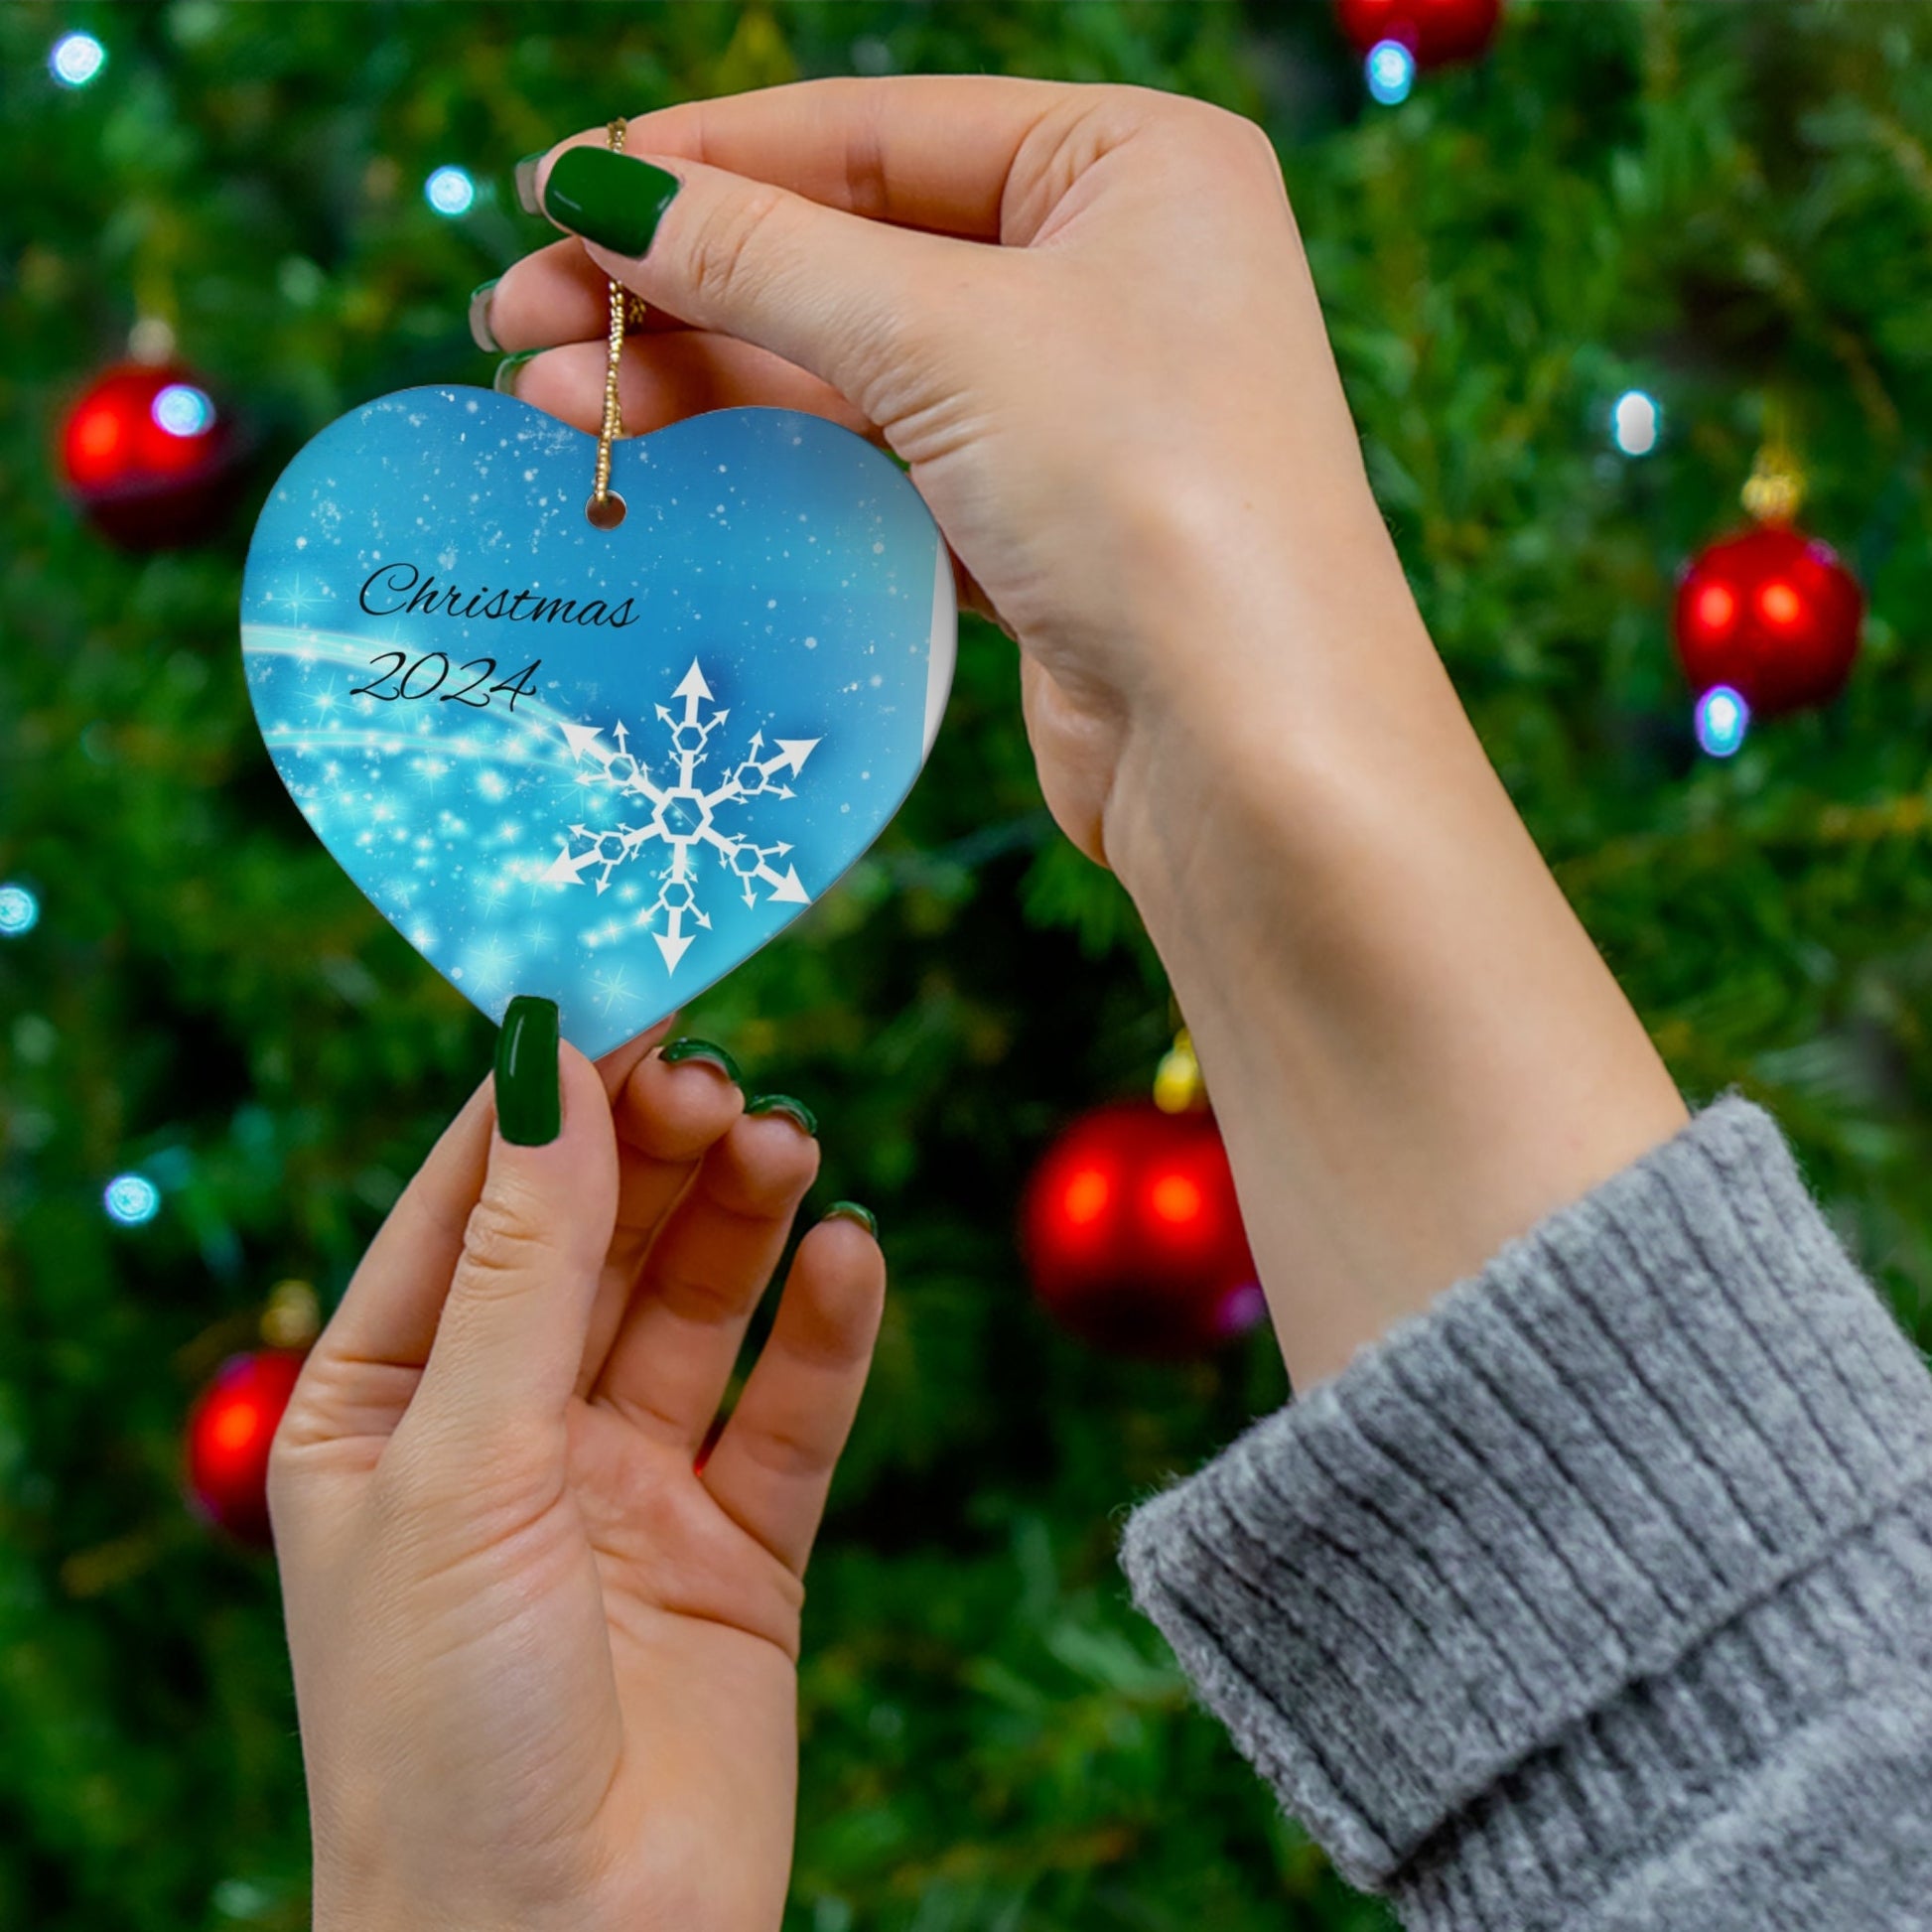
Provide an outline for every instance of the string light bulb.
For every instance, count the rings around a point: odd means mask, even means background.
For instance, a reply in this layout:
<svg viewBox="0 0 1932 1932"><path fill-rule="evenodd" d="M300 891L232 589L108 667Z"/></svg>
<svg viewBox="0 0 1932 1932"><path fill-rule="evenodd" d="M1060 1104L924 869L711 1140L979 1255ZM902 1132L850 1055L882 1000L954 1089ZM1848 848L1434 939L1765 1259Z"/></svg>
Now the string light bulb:
<svg viewBox="0 0 1932 1932"><path fill-rule="evenodd" d="M439 214L447 218L457 218L469 212L477 200L476 184L468 171L458 166L448 165L436 168L425 181L424 194L430 207Z"/></svg>
<svg viewBox="0 0 1932 1932"><path fill-rule="evenodd" d="M1611 410L1611 434L1614 445L1623 455L1634 458L1650 454L1660 441L1662 427L1662 411L1655 399L1642 390L1632 388L1618 397Z"/></svg>
<svg viewBox="0 0 1932 1932"><path fill-rule="evenodd" d="M37 897L30 889L17 883L10 882L0 886L0 938L19 938L30 932L39 922L41 908Z"/></svg>
<svg viewBox="0 0 1932 1932"><path fill-rule="evenodd" d="M85 87L99 75L106 63L105 49L95 37L84 32L71 32L61 37L54 45L48 57L49 70L56 81L64 87L74 89Z"/></svg>
<svg viewBox="0 0 1932 1932"><path fill-rule="evenodd" d="M103 1191L103 1205L110 1219L123 1226L134 1227L144 1225L154 1219L161 1205L161 1192L152 1179L143 1174L130 1172L115 1176Z"/></svg>
<svg viewBox="0 0 1932 1932"><path fill-rule="evenodd" d="M1388 38L1375 45L1364 60L1365 82L1372 98L1382 105L1397 105L1408 98L1413 88L1417 68L1416 56L1402 41Z"/></svg>

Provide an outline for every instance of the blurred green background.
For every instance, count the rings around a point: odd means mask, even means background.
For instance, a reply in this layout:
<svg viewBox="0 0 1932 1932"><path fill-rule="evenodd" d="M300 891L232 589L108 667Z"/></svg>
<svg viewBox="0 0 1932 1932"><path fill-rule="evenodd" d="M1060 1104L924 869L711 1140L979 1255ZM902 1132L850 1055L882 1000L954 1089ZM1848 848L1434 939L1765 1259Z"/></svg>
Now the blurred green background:
<svg viewBox="0 0 1932 1932"><path fill-rule="evenodd" d="M1924 1340L1932 1263L1928 724L1932 724L1927 428L1932 422L1932 10L1904 5L1515 4L1489 57L1376 108L1321 0L1214 4L247 5L173 3L0 10L0 873L40 895L41 924L0 947L0 1925L53 1932L305 1926L307 1831L273 1569L202 1528L180 1502L180 1424L193 1394L284 1275L339 1292L377 1219L490 1054L490 1030L362 902L290 806L257 740L240 676L234 615L249 512L281 460L346 406L412 382L490 378L463 326L470 288L547 236L507 192L513 158L620 112L807 74L976 69L1185 89L1258 117L1277 140L1380 494L1438 640L1514 796L1691 1094L1740 1085L1778 1110L1845 1232ZM1121 893L1059 840L1037 803L1007 641L969 621L951 713L929 771L873 857L785 937L689 1012L765 1086L806 1095L825 1124L824 1202L848 1193L879 1207L897 1284L878 1370L811 1581L796 1932L1185 1932L1384 1925L1275 1810L1129 1606L1111 1555L1122 1509L1284 1395L1267 1334L1206 1365L1121 1365L1057 1333L1031 1302L1010 1229L1024 1175L1054 1129L1104 1096L1144 1090L1172 1024L1164 981ZM1812 480L1806 524L1839 545L1872 601L1862 664L1836 708L1759 729L1728 763L1699 758L1667 633L1674 571L1727 526L1772 402L1788 410ZM59 414L150 316L261 439L250 502L209 542L145 558L112 551L61 496L52 454ZM1612 451L1609 406L1633 384L1663 401L1664 443L1639 462ZM162 1184L158 1218L123 1230L100 1211L104 1180L132 1168ZM78 91L48 78L49 46L74 28L99 36L108 65ZM476 207L444 220L421 192L441 164L475 174Z"/></svg>

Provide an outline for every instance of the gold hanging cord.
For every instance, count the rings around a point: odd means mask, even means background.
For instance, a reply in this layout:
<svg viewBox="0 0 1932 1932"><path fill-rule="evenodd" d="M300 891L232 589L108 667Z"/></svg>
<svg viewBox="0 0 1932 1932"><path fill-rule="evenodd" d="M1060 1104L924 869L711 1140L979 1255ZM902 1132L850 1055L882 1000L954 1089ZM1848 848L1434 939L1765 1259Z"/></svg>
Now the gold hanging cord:
<svg viewBox="0 0 1932 1932"><path fill-rule="evenodd" d="M620 393L620 370L627 321L640 326L646 312L642 300L630 295L618 280L609 282L609 341L603 418L598 444L590 520L602 527L611 527L623 514L621 497L617 517L607 515L612 496L610 486L613 442L623 434ZM607 144L613 152L622 153L626 137L626 122L621 117L607 123Z"/></svg>

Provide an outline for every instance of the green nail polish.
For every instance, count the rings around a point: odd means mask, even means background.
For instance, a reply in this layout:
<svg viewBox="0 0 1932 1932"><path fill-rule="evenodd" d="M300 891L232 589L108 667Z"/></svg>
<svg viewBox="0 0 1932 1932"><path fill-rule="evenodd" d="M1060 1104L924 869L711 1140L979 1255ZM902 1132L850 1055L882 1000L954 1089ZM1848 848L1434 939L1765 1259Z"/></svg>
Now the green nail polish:
<svg viewBox="0 0 1932 1932"><path fill-rule="evenodd" d="M601 148L578 146L567 149L554 164L543 190L543 211L560 225L621 255L640 258L647 251L660 220L681 186L676 177L651 164Z"/></svg>
<svg viewBox="0 0 1932 1932"><path fill-rule="evenodd" d="M499 278L490 278L472 292L468 308L468 324L474 341L479 348L487 353L501 354L502 346L494 338L489 319L490 302Z"/></svg>
<svg viewBox="0 0 1932 1932"><path fill-rule="evenodd" d="M876 1217L872 1212L860 1203L842 1200L834 1203L828 1208L823 1216L824 1220L849 1219L863 1226L869 1235L877 1238L878 1225Z"/></svg>
<svg viewBox="0 0 1932 1932"><path fill-rule="evenodd" d="M492 387L498 393L513 397L516 393L516 385L522 366L542 351L530 350L508 355L499 362L492 378Z"/></svg>
<svg viewBox="0 0 1932 1932"><path fill-rule="evenodd" d="M494 1072L494 1089L499 1130L506 1142L522 1146L546 1146L560 1134L559 1008L553 1000L520 995L509 1003L498 1036Z"/></svg>
<svg viewBox="0 0 1932 1932"><path fill-rule="evenodd" d="M809 1137L816 1137L818 1129L816 1117L811 1109L796 1098L781 1094L771 1094L757 1097L748 1102L745 1111L749 1116L781 1115L791 1120Z"/></svg>
<svg viewBox="0 0 1932 1932"><path fill-rule="evenodd" d="M700 1038L686 1037L672 1041L660 1049L659 1058L667 1063L674 1064L694 1060L717 1066L734 1084L743 1085L742 1073L736 1060L724 1047Z"/></svg>
<svg viewBox="0 0 1932 1932"><path fill-rule="evenodd" d="M542 212L538 198L536 181L537 171L546 150L524 156L514 164L513 181L517 201L524 211L534 215Z"/></svg>

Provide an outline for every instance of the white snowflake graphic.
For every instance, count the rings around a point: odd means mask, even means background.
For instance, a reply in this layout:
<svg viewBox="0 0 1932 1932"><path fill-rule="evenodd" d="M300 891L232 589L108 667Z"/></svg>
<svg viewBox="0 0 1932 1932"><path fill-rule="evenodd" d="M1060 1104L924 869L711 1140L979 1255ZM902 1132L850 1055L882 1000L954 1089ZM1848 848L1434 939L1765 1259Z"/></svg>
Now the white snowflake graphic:
<svg viewBox="0 0 1932 1932"><path fill-rule="evenodd" d="M713 695L696 660L672 694L684 702L681 719L663 704L656 707L657 719L670 730L670 751L660 767L664 781L654 780L649 764L629 752L622 722L612 728L615 749L604 745L602 730L573 724L561 725L584 786L614 793L614 810L624 810L621 800L636 800L638 820L597 830L581 823L570 826L570 842L541 876L546 884L592 884L598 896L609 890L613 873L633 860L657 857L653 844L666 855L656 869L657 897L636 913L631 925L648 926L662 914L662 926L652 934L669 974L696 937L684 923L709 930L712 920L698 903L697 861L700 847L710 847L741 886L747 907L758 904L761 885L766 899L801 905L811 902L792 865L777 869L792 849L788 843L761 845L717 823L717 814L760 798L792 798L795 794L779 774L797 776L820 740L775 740L776 751L765 758L762 731L754 733L745 757L710 790L697 780L711 735L730 717L725 709L700 717Z"/></svg>

